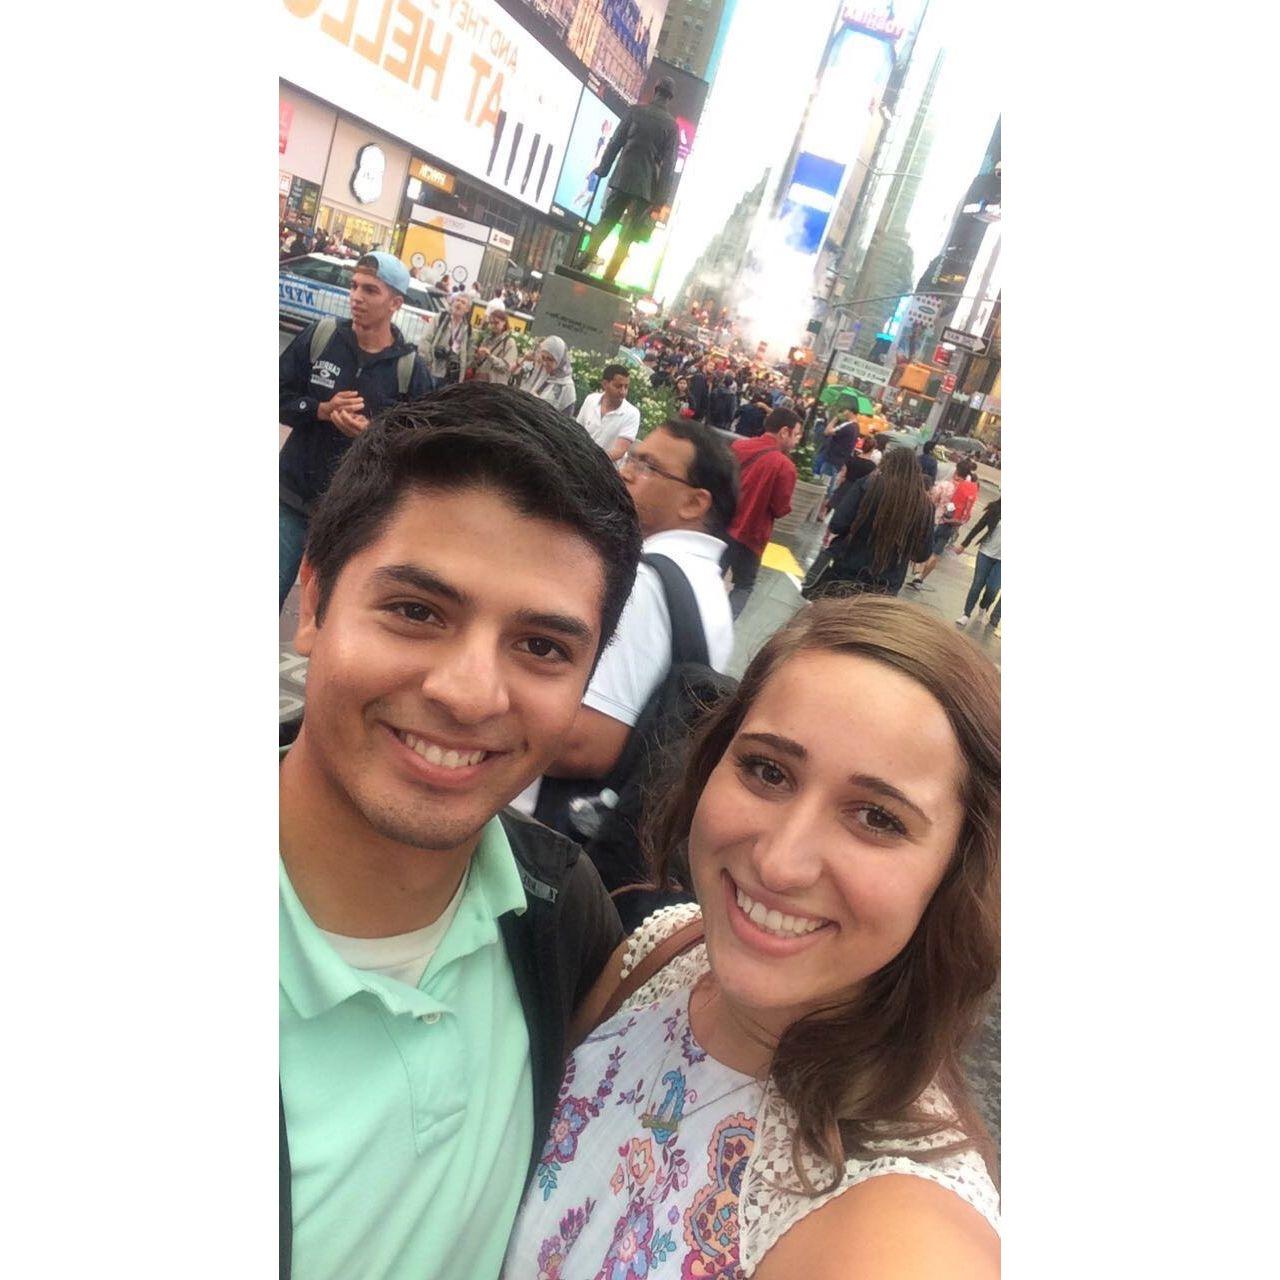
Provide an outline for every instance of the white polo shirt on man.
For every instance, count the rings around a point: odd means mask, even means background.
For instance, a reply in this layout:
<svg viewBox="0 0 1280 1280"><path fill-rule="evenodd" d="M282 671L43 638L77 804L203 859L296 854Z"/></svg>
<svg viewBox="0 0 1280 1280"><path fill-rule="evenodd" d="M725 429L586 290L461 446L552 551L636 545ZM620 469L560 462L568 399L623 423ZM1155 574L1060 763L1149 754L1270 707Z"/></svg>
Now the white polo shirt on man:
<svg viewBox="0 0 1280 1280"><path fill-rule="evenodd" d="M660 578L652 568L642 563L613 639L605 649L584 696L582 704L629 726L635 725L645 705L671 666L672 626ZM734 646L733 620L719 562L726 543L705 533L688 530L668 530L644 539L643 554L660 554L673 560L684 574L694 592L708 648L709 664L717 672L725 672Z"/></svg>
<svg viewBox="0 0 1280 1280"><path fill-rule="evenodd" d="M604 650L583 698L583 704L632 728L671 665L672 627L661 580L654 569L642 563L612 640ZM726 543L703 532L670 529L644 539L642 553L667 555L682 570L694 593L708 649L709 666L724 674L734 647L733 621L720 563ZM510 803L516 810L532 815L537 803L542 777L538 778Z"/></svg>
<svg viewBox="0 0 1280 1280"><path fill-rule="evenodd" d="M601 414L602 391L587 395L577 416L577 420L600 447L609 452L619 438L634 440L640 427L641 419L639 408L624 399L617 409Z"/></svg>

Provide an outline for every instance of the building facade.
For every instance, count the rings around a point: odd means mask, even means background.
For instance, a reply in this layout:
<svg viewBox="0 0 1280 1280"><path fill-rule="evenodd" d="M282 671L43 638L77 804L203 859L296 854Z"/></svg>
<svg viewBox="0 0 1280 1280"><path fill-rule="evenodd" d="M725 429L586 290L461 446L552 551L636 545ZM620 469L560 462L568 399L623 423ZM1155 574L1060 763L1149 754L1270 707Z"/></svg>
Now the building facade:
<svg viewBox="0 0 1280 1280"><path fill-rule="evenodd" d="M712 61L721 32L722 21L730 16L726 11L726 0L670 0L665 19L657 38L656 55L700 79L711 80L713 72Z"/></svg>

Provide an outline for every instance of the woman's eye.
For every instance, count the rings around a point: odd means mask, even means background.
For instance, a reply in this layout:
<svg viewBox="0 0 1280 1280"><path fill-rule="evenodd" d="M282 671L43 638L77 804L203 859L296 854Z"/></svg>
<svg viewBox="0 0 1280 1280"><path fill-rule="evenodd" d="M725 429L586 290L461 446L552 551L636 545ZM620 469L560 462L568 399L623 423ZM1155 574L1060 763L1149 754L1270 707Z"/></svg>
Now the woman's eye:
<svg viewBox="0 0 1280 1280"><path fill-rule="evenodd" d="M876 835L906 835L906 828L896 817L884 809L872 805L859 808L856 812L858 822Z"/></svg>
<svg viewBox="0 0 1280 1280"><path fill-rule="evenodd" d="M748 756L740 759L740 768L745 775L759 782L769 789L775 789L786 784L788 779L784 770L773 761L766 758Z"/></svg>

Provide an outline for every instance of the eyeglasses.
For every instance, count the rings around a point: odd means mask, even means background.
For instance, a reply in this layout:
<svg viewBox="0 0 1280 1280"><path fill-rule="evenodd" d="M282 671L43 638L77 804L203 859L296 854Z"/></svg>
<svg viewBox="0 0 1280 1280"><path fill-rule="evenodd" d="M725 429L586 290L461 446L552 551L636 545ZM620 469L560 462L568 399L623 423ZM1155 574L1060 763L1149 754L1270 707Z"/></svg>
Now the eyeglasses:
<svg viewBox="0 0 1280 1280"><path fill-rule="evenodd" d="M617 465L619 470L628 465L633 466L639 476L657 475L674 481L680 484L696 489L702 487L692 483L661 468L647 458L636 454L633 450L629 450L619 458Z"/></svg>

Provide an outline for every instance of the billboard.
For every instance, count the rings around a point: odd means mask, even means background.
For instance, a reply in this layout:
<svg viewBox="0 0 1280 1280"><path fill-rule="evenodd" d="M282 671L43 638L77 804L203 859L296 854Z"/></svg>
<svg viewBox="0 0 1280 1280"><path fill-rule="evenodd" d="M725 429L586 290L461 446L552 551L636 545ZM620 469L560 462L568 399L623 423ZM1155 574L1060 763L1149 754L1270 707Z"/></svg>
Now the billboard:
<svg viewBox="0 0 1280 1280"><path fill-rule="evenodd" d="M280 0L277 52L280 77L541 211L549 210L581 91L577 77L493 0L470 0L462 5L380 0Z"/></svg>
<svg viewBox="0 0 1280 1280"><path fill-rule="evenodd" d="M904 33L889 16L845 6L838 15L823 56L818 82L811 98L779 208L779 216L788 224L787 244L810 256L819 252L854 159L864 150L870 134L882 127L877 112L895 60L895 45Z"/></svg>
<svg viewBox="0 0 1280 1280"><path fill-rule="evenodd" d="M474 284L479 275L486 247L491 237L491 230L488 226L415 204L400 255L407 266L427 274L422 277L434 283L447 271L453 284Z"/></svg>
<svg viewBox="0 0 1280 1280"><path fill-rule="evenodd" d="M545 44L556 42L601 85L607 85L629 105L638 101L670 0L503 0L505 9L521 13L522 20L538 31Z"/></svg>
<svg viewBox="0 0 1280 1280"><path fill-rule="evenodd" d="M553 199L555 207L569 215L583 219L593 225L598 221L604 204L607 182L594 178L593 173L620 122L620 117L606 106L591 90L584 89L566 151L565 159Z"/></svg>
<svg viewBox="0 0 1280 1280"><path fill-rule="evenodd" d="M668 108L676 118L678 130L677 156L671 194L673 200L696 134L709 87L707 82L661 59L654 58L642 89L642 99L647 100L657 80L665 76L671 80L675 91Z"/></svg>

